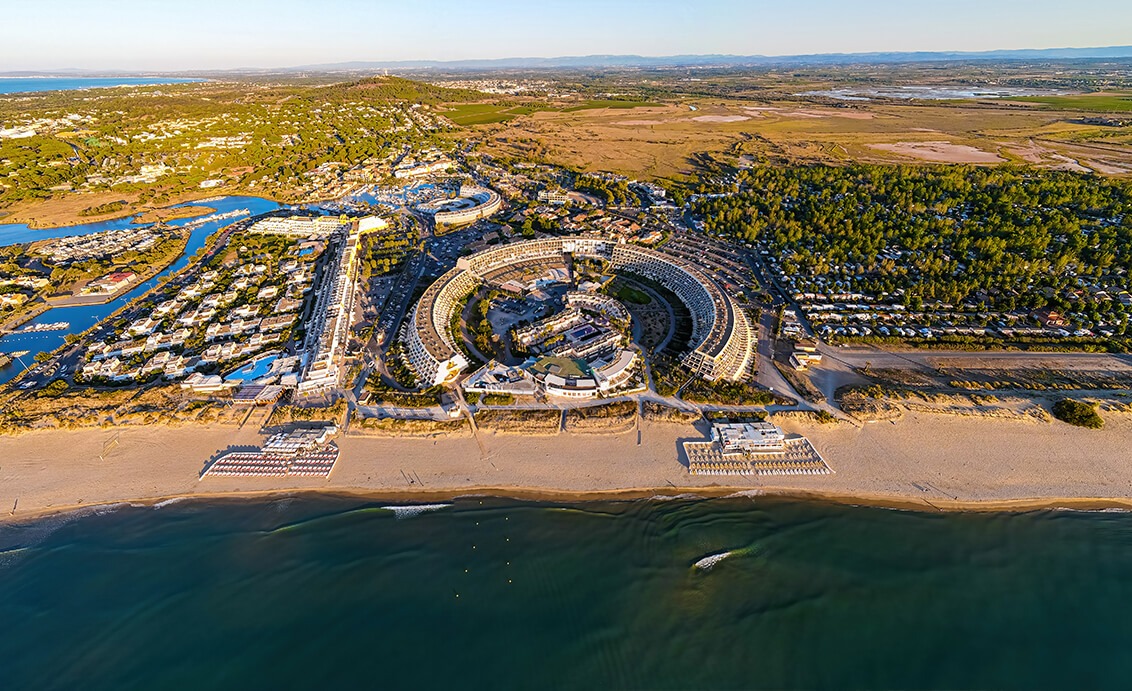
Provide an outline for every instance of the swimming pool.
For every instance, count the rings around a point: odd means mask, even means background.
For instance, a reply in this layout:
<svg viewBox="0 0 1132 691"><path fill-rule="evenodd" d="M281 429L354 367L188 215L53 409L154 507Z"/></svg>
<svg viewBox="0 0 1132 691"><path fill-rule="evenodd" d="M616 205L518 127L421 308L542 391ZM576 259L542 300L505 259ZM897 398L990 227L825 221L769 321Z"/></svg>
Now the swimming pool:
<svg viewBox="0 0 1132 691"><path fill-rule="evenodd" d="M249 382L266 376L271 370L272 365L278 357L278 355L269 355L271 356L262 357L238 369L224 377L225 381L242 381Z"/></svg>

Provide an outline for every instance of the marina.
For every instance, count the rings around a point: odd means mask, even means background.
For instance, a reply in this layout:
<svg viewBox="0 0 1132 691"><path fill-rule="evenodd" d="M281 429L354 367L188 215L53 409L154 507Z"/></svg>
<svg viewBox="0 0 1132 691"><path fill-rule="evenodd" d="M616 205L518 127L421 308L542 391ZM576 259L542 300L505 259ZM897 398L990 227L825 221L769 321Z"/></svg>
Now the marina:
<svg viewBox="0 0 1132 691"><path fill-rule="evenodd" d="M209 223L235 219L252 214L248 208L244 208L225 212L212 214L199 218L193 219L181 225L181 228L193 229Z"/></svg>
<svg viewBox="0 0 1132 691"><path fill-rule="evenodd" d="M16 331L0 337L0 349L16 347L34 354L51 351L61 346L68 334L85 331L135 298L146 293L160 282L162 278L179 271L187 265L190 259L206 242L211 235L226 225L227 218L218 220L214 219L191 228L188 242L180 257L168 268L106 303L51 308L34 318L28 325L66 321L70 327L59 330ZM0 245L14 244L88 234L110 230L131 230L131 216L119 219L45 230L34 230L23 224L0 224ZM210 200L211 205L219 210L217 215L246 210L255 215L281 208L279 203L258 197L231 196ZM0 368L0 385L18 376L25 368L18 360ZM189 223L190 219L180 219L169 224L178 226Z"/></svg>

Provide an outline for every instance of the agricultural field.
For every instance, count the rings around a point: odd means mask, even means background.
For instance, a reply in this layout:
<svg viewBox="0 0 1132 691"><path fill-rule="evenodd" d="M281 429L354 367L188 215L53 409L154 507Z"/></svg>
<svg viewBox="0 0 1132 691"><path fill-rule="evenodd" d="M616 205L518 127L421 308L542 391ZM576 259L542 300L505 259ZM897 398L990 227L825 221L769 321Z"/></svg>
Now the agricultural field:
<svg viewBox="0 0 1132 691"><path fill-rule="evenodd" d="M924 66L873 66L850 72L834 67L784 73L771 70L722 70L691 74L651 72L558 75L554 96L510 96L494 103L454 104L446 114L453 123L482 137L484 152L513 160L532 160L565 165L586 172L612 172L638 178L681 178L701 172L704 155L742 167L760 164L785 165L823 163L1017 165L1111 175L1132 175L1132 95L1125 72L1113 65L1088 72L1007 63L950 68L944 80L938 71ZM963 84L1001 84L1004 97L935 98L856 97L852 100L833 97L852 90L951 89Z"/></svg>

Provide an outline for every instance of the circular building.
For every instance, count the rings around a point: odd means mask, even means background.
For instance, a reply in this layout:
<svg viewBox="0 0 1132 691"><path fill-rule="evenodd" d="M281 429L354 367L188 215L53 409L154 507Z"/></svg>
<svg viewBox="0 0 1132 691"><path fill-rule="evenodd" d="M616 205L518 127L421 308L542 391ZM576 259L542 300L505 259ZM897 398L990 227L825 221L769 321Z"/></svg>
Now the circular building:
<svg viewBox="0 0 1132 691"><path fill-rule="evenodd" d="M707 380L742 380L747 374L754 356L755 336L750 324L738 304L698 267L683 259L655 250L599 238L573 236L525 241L496 247L459 259L457 266L440 277L426 290L406 321L402 338L408 362L423 384L436 385L449 380L469 365L451 328L464 301L484 283L500 283L519 272L549 265L570 265L574 258L590 258L608 262L611 272L638 276L665 285L688 309L692 318L692 334L682 358L683 365Z"/></svg>
<svg viewBox="0 0 1132 691"><path fill-rule="evenodd" d="M502 198L496 191L487 188L470 185L462 185L458 197L451 199L441 199L419 205L418 210L432 215L437 228L445 228L472 223L492 215L502 207Z"/></svg>

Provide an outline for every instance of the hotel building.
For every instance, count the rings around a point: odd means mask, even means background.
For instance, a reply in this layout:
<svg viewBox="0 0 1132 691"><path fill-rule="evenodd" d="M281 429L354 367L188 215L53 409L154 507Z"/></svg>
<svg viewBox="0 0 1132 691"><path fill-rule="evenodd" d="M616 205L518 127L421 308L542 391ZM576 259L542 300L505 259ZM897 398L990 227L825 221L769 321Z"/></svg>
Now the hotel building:
<svg viewBox="0 0 1132 691"><path fill-rule="evenodd" d="M418 301L404 327L403 340L408 361L422 383L434 385L447 381L465 368L468 364L450 329L457 310L482 283L511 275L522 269L536 269L548 264L562 265L567 255L608 261L612 272L636 275L662 284L674 293L689 309L693 322L693 334L682 362L695 373L709 380L743 380L748 374L754 357L755 335L745 315L733 299L702 271L688 261L658 251L599 238L561 237L520 242L488 249L459 260L456 267L437 279Z"/></svg>

